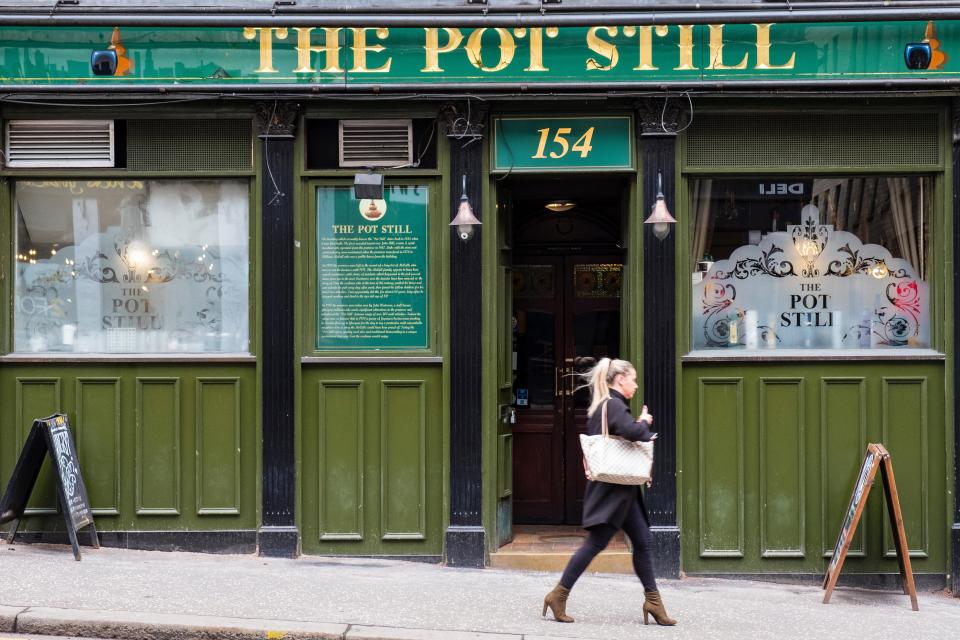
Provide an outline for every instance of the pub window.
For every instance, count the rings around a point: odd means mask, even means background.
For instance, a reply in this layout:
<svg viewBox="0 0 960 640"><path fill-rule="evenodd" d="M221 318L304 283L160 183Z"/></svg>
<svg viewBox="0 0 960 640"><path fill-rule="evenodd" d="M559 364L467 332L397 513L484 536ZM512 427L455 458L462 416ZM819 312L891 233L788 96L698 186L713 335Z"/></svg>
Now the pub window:
<svg viewBox="0 0 960 640"><path fill-rule="evenodd" d="M932 181L930 177L884 175L864 177L706 178L692 181L692 345L694 349L877 349L930 347L930 297L928 283Z"/></svg>
<svg viewBox="0 0 960 640"><path fill-rule="evenodd" d="M95 353L237 353L249 351L248 233L249 197L246 181L165 180L89 181L18 181L15 186L16 216L14 346L16 352Z"/></svg>

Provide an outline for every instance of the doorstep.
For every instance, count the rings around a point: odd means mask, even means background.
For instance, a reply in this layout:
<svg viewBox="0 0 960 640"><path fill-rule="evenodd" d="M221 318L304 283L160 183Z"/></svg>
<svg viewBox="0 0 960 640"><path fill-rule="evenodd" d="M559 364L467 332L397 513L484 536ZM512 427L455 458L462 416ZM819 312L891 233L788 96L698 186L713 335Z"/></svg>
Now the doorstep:
<svg viewBox="0 0 960 640"><path fill-rule="evenodd" d="M586 537L586 533L582 528L574 526L563 526L515 525L513 541L490 554L490 567L498 569L561 572ZM596 557L586 571L593 573L605 573L628 574L633 573L631 553L621 531L619 532L607 549Z"/></svg>

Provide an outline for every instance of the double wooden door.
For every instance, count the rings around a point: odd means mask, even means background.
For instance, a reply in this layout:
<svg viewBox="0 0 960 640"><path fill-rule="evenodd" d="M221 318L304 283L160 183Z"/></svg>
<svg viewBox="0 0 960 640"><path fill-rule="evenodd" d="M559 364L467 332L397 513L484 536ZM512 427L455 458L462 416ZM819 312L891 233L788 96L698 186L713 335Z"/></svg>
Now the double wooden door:
<svg viewBox="0 0 960 640"><path fill-rule="evenodd" d="M514 349L516 354L514 389L516 422L513 426L513 498L514 522L521 524L580 524L585 483L578 435L585 432L590 393L580 375L602 357L618 357L620 348L620 300L622 265L620 256L570 256L514 256L513 272Z"/></svg>

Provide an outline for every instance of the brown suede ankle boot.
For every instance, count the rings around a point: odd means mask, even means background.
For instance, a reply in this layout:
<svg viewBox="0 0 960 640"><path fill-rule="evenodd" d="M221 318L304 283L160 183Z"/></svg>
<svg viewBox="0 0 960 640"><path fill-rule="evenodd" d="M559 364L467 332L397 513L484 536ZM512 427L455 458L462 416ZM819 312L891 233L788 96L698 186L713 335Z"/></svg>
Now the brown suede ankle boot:
<svg viewBox="0 0 960 640"><path fill-rule="evenodd" d="M676 625L677 621L668 616L660 596L659 591L645 591L645 601L643 607L643 611L644 625L648 624L648 616L652 615L657 625L670 626Z"/></svg>
<svg viewBox="0 0 960 640"><path fill-rule="evenodd" d="M574 618L566 615L566 603L570 590L558 583L550 593L548 593L544 599L542 614L545 618L548 607L551 610L556 621L566 623L570 623L574 622Z"/></svg>

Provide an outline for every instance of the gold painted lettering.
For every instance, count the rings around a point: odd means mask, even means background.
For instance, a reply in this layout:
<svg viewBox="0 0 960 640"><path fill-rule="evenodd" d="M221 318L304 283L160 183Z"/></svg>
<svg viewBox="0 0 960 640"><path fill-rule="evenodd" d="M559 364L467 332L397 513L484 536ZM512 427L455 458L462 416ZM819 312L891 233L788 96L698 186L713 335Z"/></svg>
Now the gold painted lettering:
<svg viewBox="0 0 960 640"><path fill-rule="evenodd" d="M543 40L544 28L537 27L529 29L530 45L530 61L529 66L524 69L524 71L535 72L540 72L550 70L543 64ZM557 27L547 27L545 31L548 38L556 38L560 30ZM527 28L514 28L513 34L518 38L526 37L527 33Z"/></svg>
<svg viewBox="0 0 960 640"><path fill-rule="evenodd" d="M679 25L680 34L678 48L679 46L679 65L673 70L696 70L697 68L693 63L693 25Z"/></svg>
<svg viewBox="0 0 960 640"><path fill-rule="evenodd" d="M277 73L277 69L272 66L272 52L273 36L275 31L277 39L283 40L287 38L288 32L287 28L281 27L244 27L243 32L243 37L248 40L255 40L259 34L260 42L260 66L254 71L257 73Z"/></svg>
<svg viewBox="0 0 960 640"><path fill-rule="evenodd" d="M740 63L733 65L727 65L723 64L723 50L724 46L723 37L723 31L724 25L709 25L710 41L709 40L710 60L707 69L723 70L742 69L746 68L748 61L748 54L745 53Z"/></svg>
<svg viewBox="0 0 960 640"><path fill-rule="evenodd" d="M633 68L637 71L643 71L658 70L659 68L654 65L652 59L653 37L654 29L657 36L662 37L666 36L668 32L667 26L663 25L654 26L625 27L624 30L625 35L632 37L635 31L639 30L639 65Z"/></svg>
<svg viewBox="0 0 960 640"><path fill-rule="evenodd" d="M781 69L793 69L795 64L796 52L792 52L790 57L787 63L780 65L772 65L770 61L770 31L773 24L755 24L757 31L756 45L757 53L757 63L755 68L760 70Z"/></svg>
<svg viewBox="0 0 960 640"><path fill-rule="evenodd" d="M605 30L608 36L616 36L618 33L618 27L614 26L607 26L605 27L591 27L587 34L587 45L590 50L609 60L609 64L603 65L594 58L588 58L586 62L586 70L594 70L607 71L612 69L618 64L619 56L616 45L602 39L599 35L599 30Z"/></svg>
<svg viewBox="0 0 960 640"><path fill-rule="evenodd" d="M443 70L439 65L439 58L440 54L448 53L453 51L460 46L463 40L463 36L458 28L445 28L441 29L446 32L448 37L447 43L442 48L439 44L439 35L440 29L436 28L425 28L425 65L421 72L442 72Z"/></svg>
<svg viewBox="0 0 960 640"><path fill-rule="evenodd" d="M392 57L388 57L384 65L374 69L367 68L367 59L366 57L368 52L381 52L386 48L381 45L368 45L366 40L367 36L366 32L372 28L352 28L353 36L353 65L352 72L361 72L384 73L389 72L392 62ZM382 28L376 28L376 37L384 41L389 36L389 29L380 27Z"/></svg>
<svg viewBox="0 0 960 640"><path fill-rule="evenodd" d="M325 44L321 46L311 46L311 33L315 28L302 28L296 27L297 35L297 47L298 65L294 73L315 73L312 63L312 53L324 54L325 63L321 71L327 73L343 73L339 63L340 53L340 28L323 28L325 36L324 40Z"/></svg>
<svg viewBox="0 0 960 640"><path fill-rule="evenodd" d="M488 28L480 28L473 31L468 39L466 47L468 58L473 66L485 72L496 72L505 68L511 63L516 51L516 45L513 37L507 29L503 28L494 29L500 38L498 63L492 67L485 66L482 59L482 37Z"/></svg>

